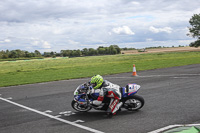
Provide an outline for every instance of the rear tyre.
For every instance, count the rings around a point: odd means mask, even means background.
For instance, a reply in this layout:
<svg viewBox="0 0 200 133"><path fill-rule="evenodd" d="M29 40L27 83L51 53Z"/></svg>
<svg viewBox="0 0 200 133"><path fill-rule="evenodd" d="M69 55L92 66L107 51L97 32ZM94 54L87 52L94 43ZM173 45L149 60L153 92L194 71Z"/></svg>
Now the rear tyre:
<svg viewBox="0 0 200 133"><path fill-rule="evenodd" d="M144 101L143 97L136 95L132 95L134 96L130 96L125 99L124 102L123 106L128 110L131 111L136 111L140 109L144 106Z"/></svg>

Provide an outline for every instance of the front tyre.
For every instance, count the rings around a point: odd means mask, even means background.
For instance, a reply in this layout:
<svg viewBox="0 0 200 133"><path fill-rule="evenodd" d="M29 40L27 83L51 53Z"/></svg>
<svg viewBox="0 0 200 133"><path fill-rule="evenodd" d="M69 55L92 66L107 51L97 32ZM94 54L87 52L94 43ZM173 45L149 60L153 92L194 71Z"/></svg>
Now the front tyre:
<svg viewBox="0 0 200 133"><path fill-rule="evenodd" d="M144 101L143 97L136 95L131 96L127 97L124 101L124 104L123 104L126 109L130 111L136 111L140 109L144 106Z"/></svg>
<svg viewBox="0 0 200 133"><path fill-rule="evenodd" d="M71 103L72 108L76 110L77 111L82 112L86 112L92 109L91 107L86 105L87 104L81 104L77 101L73 100Z"/></svg>

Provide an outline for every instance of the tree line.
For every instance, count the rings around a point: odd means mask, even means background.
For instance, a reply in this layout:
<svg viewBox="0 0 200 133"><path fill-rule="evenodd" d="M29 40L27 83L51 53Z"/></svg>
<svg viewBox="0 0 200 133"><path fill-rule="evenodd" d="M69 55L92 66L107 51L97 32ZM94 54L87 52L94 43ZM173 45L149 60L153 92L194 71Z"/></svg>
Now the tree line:
<svg viewBox="0 0 200 133"><path fill-rule="evenodd" d="M65 56L72 57L88 56L101 55L110 55L119 54L121 53L121 49L116 45L110 45L109 47L105 47L101 46L96 49L90 48L85 48L81 50L61 50L60 54L62 55L60 56L67 57Z"/></svg>
<svg viewBox="0 0 200 133"><path fill-rule="evenodd" d="M42 57L42 54L37 50L36 50L33 52L24 51L19 49L15 50L8 51L10 50L2 51L4 50L0 51L0 59L16 58L30 58L37 57L35 58L39 57Z"/></svg>
<svg viewBox="0 0 200 133"><path fill-rule="evenodd" d="M35 58L52 57L75 57L86 56L103 55L110 55L119 54L121 53L121 49L116 45L112 45L108 47L105 47L101 46L96 49L90 48L85 48L81 50L61 50L60 53L54 52L44 52L43 54L36 50L34 52L30 52L18 49L17 50L13 50L9 51L9 50L4 51L0 51L0 59L17 58Z"/></svg>

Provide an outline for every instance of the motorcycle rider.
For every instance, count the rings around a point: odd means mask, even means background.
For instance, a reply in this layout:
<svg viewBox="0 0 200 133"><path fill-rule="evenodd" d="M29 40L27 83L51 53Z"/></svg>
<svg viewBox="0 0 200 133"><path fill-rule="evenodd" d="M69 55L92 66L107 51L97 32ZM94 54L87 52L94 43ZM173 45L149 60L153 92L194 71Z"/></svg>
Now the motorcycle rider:
<svg viewBox="0 0 200 133"><path fill-rule="evenodd" d="M108 81L103 79L103 77L99 75L96 75L92 77L90 83L92 86L94 90L100 89L99 94L99 96L97 100L92 101L92 103L90 103L98 106L101 105L103 101L105 96L111 98L108 110L107 109L107 114L112 116L112 115L116 114L117 110L118 111L122 104L122 102L119 102L121 98L120 88L121 88L120 86L112 83Z"/></svg>

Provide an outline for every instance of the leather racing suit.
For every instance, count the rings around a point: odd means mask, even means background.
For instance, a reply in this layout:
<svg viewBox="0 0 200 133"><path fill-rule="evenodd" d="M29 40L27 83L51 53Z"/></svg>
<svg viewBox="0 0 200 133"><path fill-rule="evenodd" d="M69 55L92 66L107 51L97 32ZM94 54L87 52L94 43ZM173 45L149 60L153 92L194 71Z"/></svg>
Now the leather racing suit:
<svg viewBox="0 0 200 133"><path fill-rule="evenodd" d="M93 101L93 104L96 105L101 105L103 101L105 96L111 98L108 110L107 111L108 113L112 113L113 114L121 107L122 103L121 101L119 104L119 102L121 98L120 88L121 88L120 86L112 83L106 80L104 80L104 81L100 88L99 95L98 99Z"/></svg>

